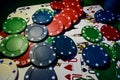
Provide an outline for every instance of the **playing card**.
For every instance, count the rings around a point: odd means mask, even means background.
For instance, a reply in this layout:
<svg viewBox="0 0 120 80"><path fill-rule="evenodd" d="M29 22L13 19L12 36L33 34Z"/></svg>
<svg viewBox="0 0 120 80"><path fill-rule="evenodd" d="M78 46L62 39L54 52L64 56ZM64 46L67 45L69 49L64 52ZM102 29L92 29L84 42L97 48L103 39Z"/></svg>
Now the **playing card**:
<svg viewBox="0 0 120 80"><path fill-rule="evenodd" d="M69 36L73 36L82 34L81 33L81 29L73 29L69 31L66 31L64 35Z"/></svg>
<svg viewBox="0 0 120 80"><path fill-rule="evenodd" d="M82 78L89 79L91 79L98 80L94 72L94 70L85 63L82 57L82 54L80 58L81 62L81 66L82 76L83 74Z"/></svg>
<svg viewBox="0 0 120 80"><path fill-rule="evenodd" d="M74 29L75 28L82 30L83 27L88 25L92 25L94 24L86 19L81 19L81 21L79 23L74 25Z"/></svg>
<svg viewBox="0 0 120 80"><path fill-rule="evenodd" d="M94 18L94 15L98 10L103 9L100 5L93 5L89 6L83 7L83 11L87 14Z"/></svg>
<svg viewBox="0 0 120 80"><path fill-rule="evenodd" d="M61 80L74 80L78 78L81 78L82 77L81 70L81 66L80 62L81 64L80 59L80 54L77 54L76 57L68 61L64 61L60 59L58 60L58 64L55 68L55 71L57 71L57 75L61 75L62 76L58 76L58 80L60 79Z"/></svg>
<svg viewBox="0 0 120 80"><path fill-rule="evenodd" d="M107 38L106 39L103 35L103 39L102 41L103 43L107 43L107 44L111 45L115 42L113 41L108 41Z"/></svg>

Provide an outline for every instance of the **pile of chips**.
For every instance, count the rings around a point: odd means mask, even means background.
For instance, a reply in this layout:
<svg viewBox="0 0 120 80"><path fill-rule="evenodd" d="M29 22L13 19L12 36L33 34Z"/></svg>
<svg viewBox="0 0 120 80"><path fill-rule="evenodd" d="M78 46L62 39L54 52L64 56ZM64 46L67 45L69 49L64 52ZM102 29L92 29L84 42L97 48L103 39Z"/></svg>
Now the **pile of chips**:
<svg viewBox="0 0 120 80"><path fill-rule="evenodd" d="M59 59L66 61L73 59L78 53L78 51L79 47L75 44L77 43L70 37L63 34L70 31L75 28L73 27L76 25L81 22L85 11L84 11L82 6L80 4L83 2L80 0L64 0L60 1L54 1L49 4L49 6L53 9L46 8L44 7L37 10L30 16L25 12L21 10L17 10L9 15L7 20L3 23L3 31L0 32L0 56L1 54L0 61L0 80L13 80L17 79L18 73L17 67L25 67L31 65L24 75L24 80L58 80L58 78L54 69ZM120 67L117 63L120 59L120 31L119 33L120 27L120 23L114 26L113 23L117 21L120 21L120 17L118 13L117 17L112 11L106 10L101 9L97 11L96 11L94 15L94 18L87 13L85 17L88 21L89 21L87 25L83 26L78 26L80 27L79 32L80 33L79 37L81 37L87 41L88 43L82 50L81 54L84 61L87 65L94 69L95 74L99 80L119 80L120 78ZM83 78L79 79L75 79L78 80L87 80ZM32 23L28 24L31 19ZM93 24L94 25L89 25L89 22ZM92 23L91 20L95 20ZM95 24L98 24L96 28ZM107 44L110 42L111 40L111 44ZM7 76L3 76L6 75L7 73ZM88 16L90 17L86 18ZM86 4L87 6L87 1ZM112 75L110 76L107 75Z"/></svg>

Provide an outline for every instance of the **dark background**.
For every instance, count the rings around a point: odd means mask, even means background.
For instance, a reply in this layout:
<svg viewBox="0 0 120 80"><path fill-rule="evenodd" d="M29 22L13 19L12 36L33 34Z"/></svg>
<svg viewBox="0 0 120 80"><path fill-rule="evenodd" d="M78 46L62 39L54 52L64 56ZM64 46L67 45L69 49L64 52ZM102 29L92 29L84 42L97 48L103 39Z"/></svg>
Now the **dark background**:
<svg viewBox="0 0 120 80"><path fill-rule="evenodd" d="M11 12L15 11L18 7L27 6L38 4L48 3L54 0L0 0L0 30L1 32L3 22L7 19L7 17ZM97 2L99 4L103 4L104 0L95 0L95 2Z"/></svg>

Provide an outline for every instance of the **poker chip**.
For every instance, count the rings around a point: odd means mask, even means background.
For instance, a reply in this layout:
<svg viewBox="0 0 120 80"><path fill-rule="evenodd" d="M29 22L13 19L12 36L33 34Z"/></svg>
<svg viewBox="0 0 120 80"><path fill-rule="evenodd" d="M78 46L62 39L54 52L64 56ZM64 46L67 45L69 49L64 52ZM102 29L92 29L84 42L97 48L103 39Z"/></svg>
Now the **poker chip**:
<svg viewBox="0 0 120 80"><path fill-rule="evenodd" d="M51 45L52 45L52 40L53 42L54 37L50 37L50 36L44 41L47 43Z"/></svg>
<svg viewBox="0 0 120 80"><path fill-rule="evenodd" d="M98 10L94 15L96 20L99 22L107 24L109 23L113 23L115 21L115 17L114 13L108 10Z"/></svg>
<svg viewBox="0 0 120 80"><path fill-rule="evenodd" d="M117 65L116 68L116 76L112 79L115 80L120 80L120 69Z"/></svg>
<svg viewBox="0 0 120 80"><path fill-rule="evenodd" d="M102 39L102 35L98 29L96 27L92 26L86 26L84 27L83 27L81 32L83 37L87 40L94 43L96 42L100 42Z"/></svg>
<svg viewBox="0 0 120 80"><path fill-rule="evenodd" d="M99 80L115 80L113 79L116 75L116 63L115 62L111 62L110 66L106 67L108 68L103 69L99 69L95 68L95 70L94 70L96 75ZM112 76L109 76L110 75Z"/></svg>
<svg viewBox="0 0 120 80"><path fill-rule="evenodd" d="M63 23L64 29L66 30L70 28L72 23L70 18L69 17L69 16L61 14L57 14L59 15L55 15L53 19L54 20L62 21L60 22Z"/></svg>
<svg viewBox="0 0 120 80"><path fill-rule="evenodd" d="M23 18L17 17L13 17L8 19L3 23L3 30L7 33L13 34L14 33L18 33L24 30L27 24L25 20Z"/></svg>
<svg viewBox="0 0 120 80"><path fill-rule="evenodd" d="M63 23L61 21L57 20L53 20L48 26L47 24L48 33L49 31L49 36L55 36L60 34L61 33L62 33L64 26L63 28Z"/></svg>
<svg viewBox="0 0 120 80"><path fill-rule="evenodd" d="M116 14L118 15L116 17L119 22L120 20L120 14Z"/></svg>
<svg viewBox="0 0 120 80"><path fill-rule="evenodd" d="M80 1L82 0L62 0L63 5L66 7L68 7L70 5L80 5Z"/></svg>
<svg viewBox="0 0 120 80"><path fill-rule="evenodd" d="M25 11L21 10L16 10L18 11L15 11L11 13L8 15L8 19L12 17L19 17L23 18L26 22L29 22L29 18L30 19L28 15Z"/></svg>
<svg viewBox="0 0 120 80"><path fill-rule="evenodd" d="M0 59L0 80L15 80L17 76L18 73L16 64L11 60L9 59Z"/></svg>
<svg viewBox="0 0 120 80"><path fill-rule="evenodd" d="M98 18L102 15L98 13L102 13L104 11L101 9L97 11L96 11L94 15L95 20L99 22L100 20L100 18Z"/></svg>
<svg viewBox="0 0 120 80"><path fill-rule="evenodd" d="M33 46L30 52L30 61L35 65L41 67L45 67L51 65L53 62L54 64L54 62L56 59L56 53L53 51L52 46L49 45L49 44L42 42L44 43L40 42L42 43L38 43Z"/></svg>
<svg viewBox="0 0 120 80"><path fill-rule="evenodd" d="M103 36L107 38L108 41L111 40L115 41L120 39L120 35L119 31L115 28L109 25L103 25L100 30Z"/></svg>
<svg viewBox="0 0 120 80"><path fill-rule="evenodd" d="M61 10L65 8L65 6L61 3L63 2L57 1L52 1L50 4L50 5L52 9Z"/></svg>
<svg viewBox="0 0 120 80"><path fill-rule="evenodd" d="M12 34L14 35L10 35L3 39L0 45L0 50L3 54L4 55L8 57L17 57L21 55L27 50L28 46L28 41L23 35L17 34Z"/></svg>
<svg viewBox="0 0 120 80"><path fill-rule="evenodd" d="M4 38L1 36L0 37L0 44Z"/></svg>
<svg viewBox="0 0 120 80"><path fill-rule="evenodd" d="M120 30L120 22L118 22L112 26L115 27L119 32Z"/></svg>
<svg viewBox="0 0 120 80"><path fill-rule="evenodd" d="M87 46L85 47L87 48L83 48L82 52L82 56L84 60L86 63L87 64L92 67L102 67L106 65L108 63L109 59L107 52L101 47L97 45L89 45Z"/></svg>
<svg viewBox="0 0 120 80"><path fill-rule="evenodd" d="M88 6L97 4L96 3L96 1L94 0L83 0L83 6Z"/></svg>
<svg viewBox="0 0 120 80"><path fill-rule="evenodd" d="M113 52L119 60L120 58L120 43L116 42L117 43L114 43L112 47L113 51Z"/></svg>
<svg viewBox="0 0 120 80"><path fill-rule="evenodd" d="M59 77L60 80L64 80L68 79L69 80L73 79L78 80L120 80L120 46L119 42L120 36L119 29L120 31L120 14L105 9L97 11L94 15L95 19L87 15L84 15L83 6L87 6L96 4L96 0L54 0L50 3L37 5L20 7L13 12L9 14L7 20L2 24L3 29L0 33L0 80L58 80ZM81 18L87 19L94 23L95 26L90 25L82 26L88 23L83 24ZM82 27L83 28L77 27L75 28L81 28L77 30L70 30L76 25L80 26L81 23ZM58 72L55 72L54 67L56 66L60 66ZM111 24L117 21L118 23L112 26L108 25L102 25L105 24ZM82 68L82 74L77 75L79 72L80 68ZM27 24L31 19L33 23ZM69 37L64 35L68 32ZM104 23L100 24L100 28L98 29L99 26L98 23ZM64 72L59 72L62 68ZM95 7L89 7L90 10ZM17 67L19 67L19 74L17 68ZM90 41L94 44L89 44ZM76 57L77 53L80 55ZM64 71L71 72L66 74L67 73ZM78 65L79 61L81 65ZM66 30L67 32L63 35ZM75 68L76 64L78 67ZM55 75L58 74L63 74L61 75ZM82 6L80 5L82 1ZM82 39L85 38L86 40ZM3 59L8 58L10 59ZM90 11L93 12L95 11ZM89 25L89 21L88 22Z"/></svg>
<svg viewBox="0 0 120 80"><path fill-rule="evenodd" d="M32 18L33 22L40 24L45 24L51 21L54 15L54 12L51 10L46 8L42 8L38 10L32 15Z"/></svg>
<svg viewBox="0 0 120 80"><path fill-rule="evenodd" d="M13 60L16 64L17 66L22 67L26 66L30 64L30 60L29 53L33 45L33 43L29 43L29 46L26 52L21 56L17 58L13 59Z"/></svg>
<svg viewBox="0 0 120 80"><path fill-rule="evenodd" d="M53 50L55 51L58 56L60 56L61 59L63 57L66 58L72 55L76 55L77 53L77 48L73 40L70 38L66 36L62 35L58 36L56 36L53 40L52 47L53 45Z"/></svg>
<svg viewBox="0 0 120 80"><path fill-rule="evenodd" d="M26 74L25 72L24 80L58 80L55 72L53 68L51 67L40 69L41 68L36 68L32 66L27 70Z"/></svg>
<svg viewBox="0 0 120 80"><path fill-rule="evenodd" d="M25 37L30 41L37 42L42 40L46 38L48 34L48 31L45 25L41 25L33 23L33 24L28 25L26 29L25 30Z"/></svg>
<svg viewBox="0 0 120 80"><path fill-rule="evenodd" d="M68 8L64 8L61 12L61 14L66 15L64 16L68 15L74 24L75 23L76 23L78 19L78 15L79 15L74 9Z"/></svg>
<svg viewBox="0 0 120 80"><path fill-rule="evenodd" d="M116 56L113 52L113 49L112 48L109 44L101 42L97 44L102 47L108 54L110 58L112 61L116 61Z"/></svg>
<svg viewBox="0 0 120 80"><path fill-rule="evenodd" d="M83 14L83 7L79 5L69 5L68 8L70 8L76 11L79 15L80 18Z"/></svg>

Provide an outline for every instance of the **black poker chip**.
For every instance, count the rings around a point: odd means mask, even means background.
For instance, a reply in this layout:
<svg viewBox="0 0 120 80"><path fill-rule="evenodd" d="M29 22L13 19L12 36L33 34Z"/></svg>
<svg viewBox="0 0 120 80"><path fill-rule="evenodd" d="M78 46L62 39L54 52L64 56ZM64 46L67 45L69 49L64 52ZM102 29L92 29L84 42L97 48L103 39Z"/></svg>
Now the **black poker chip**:
<svg viewBox="0 0 120 80"><path fill-rule="evenodd" d="M24 80L58 80L56 74L55 70L51 67L46 68L42 69L31 66L27 71L27 72L25 73Z"/></svg>
<svg viewBox="0 0 120 80"><path fill-rule="evenodd" d="M34 23L29 25L28 25L26 29L25 30L25 37L30 41L36 42L41 41L47 37L48 33L48 31L45 25L39 25Z"/></svg>
<svg viewBox="0 0 120 80"><path fill-rule="evenodd" d="M48 66L53 63L56 59L56 53L53 51L52 46L51 47L48 43L42 42L41 43L37 43L37 44L33 46L30 52L30 61L35 65L39 67L44 67Z"/></svg>

